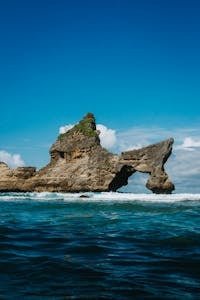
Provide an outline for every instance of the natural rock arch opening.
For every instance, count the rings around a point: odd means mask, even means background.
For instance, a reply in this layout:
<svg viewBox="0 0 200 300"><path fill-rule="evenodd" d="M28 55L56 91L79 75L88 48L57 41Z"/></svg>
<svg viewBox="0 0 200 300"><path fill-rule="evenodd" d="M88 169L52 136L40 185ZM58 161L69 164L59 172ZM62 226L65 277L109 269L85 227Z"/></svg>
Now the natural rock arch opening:
<svg viewBox="0 0 200 300"><path fill-rule="evenodd" d="M125 165L119 170L121 171L117 172L114 178L109 185L109 191L116 191L123 186L129 185L128 184L128 178L137 171L131 166Z"/></svg>
<svg viewBox="0 0 200 300"><path fill-rule="evenodd" d="M136 171L130 176L129 176L128 180L128 184L125 186L123 186L117 190L117 192L128 193L151 193L151 192L146 186L146 184L149 178L150 174L142 172Z"/></svg>

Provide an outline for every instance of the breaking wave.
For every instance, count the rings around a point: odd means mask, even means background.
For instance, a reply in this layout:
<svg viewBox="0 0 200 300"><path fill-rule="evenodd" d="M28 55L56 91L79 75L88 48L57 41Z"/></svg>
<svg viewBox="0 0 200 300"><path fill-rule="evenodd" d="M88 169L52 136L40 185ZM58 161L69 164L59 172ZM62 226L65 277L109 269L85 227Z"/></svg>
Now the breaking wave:
<svg viewBox="0 0 200 300"><path fill-rule="evenodd" d="M119 193L1 193L0 199L0 299L89 299L127 300L136 299L199 299L200 261L199 257L200 241L200 228L199 224L200 208L200 194L178 194L166 195Z"/></svg>
<svg viewBox="0 0 200 300"><path fill-rule="evenodd" d="M69 202L111 202L132 202L137 201L154 202L158 203L159 202L169 203L185 201L200 201L200 194L183 193L177 194L167 194L169 195L161 194L145 194L123 193L113 192L91 193L56 193L44 192L38 193L35 192L31 193L0 193L0 201L24 201L28 200L39 201L52 201L57 200Z"/></svg>

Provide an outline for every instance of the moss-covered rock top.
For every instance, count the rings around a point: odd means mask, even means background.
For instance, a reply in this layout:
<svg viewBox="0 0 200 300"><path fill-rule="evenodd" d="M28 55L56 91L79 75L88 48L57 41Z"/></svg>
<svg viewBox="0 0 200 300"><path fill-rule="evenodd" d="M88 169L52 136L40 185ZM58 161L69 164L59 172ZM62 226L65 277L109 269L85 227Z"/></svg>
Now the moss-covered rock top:
<svg viewBox="0 0 200 300"><path fill-rule="evenodd" d="M82 133L84 135L88 137L98 137L98 135L96 131L96 123L94 115L92 113L88 113L82 120L71 129L65 133L59 135L58 140L62 140L66 137L76 132Z"/></svg>

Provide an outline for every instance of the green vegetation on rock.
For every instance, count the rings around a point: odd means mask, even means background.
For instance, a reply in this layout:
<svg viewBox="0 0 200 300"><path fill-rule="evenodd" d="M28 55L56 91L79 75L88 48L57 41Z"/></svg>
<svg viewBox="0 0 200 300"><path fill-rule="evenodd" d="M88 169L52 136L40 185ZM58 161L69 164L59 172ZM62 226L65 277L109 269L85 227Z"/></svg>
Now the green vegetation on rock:
<svg viewBox="0 0 200 300"><path fill-rule="evenodd" d="M98 136L97 132L96 131L96 125L94 116L92 113L88 113L80 122L71 129L65 133L58 136L58 140L62 140L65 137L69 135L67 134L72 134L75 132L80 132L86 136L89 137L93 137Z"/></svg>

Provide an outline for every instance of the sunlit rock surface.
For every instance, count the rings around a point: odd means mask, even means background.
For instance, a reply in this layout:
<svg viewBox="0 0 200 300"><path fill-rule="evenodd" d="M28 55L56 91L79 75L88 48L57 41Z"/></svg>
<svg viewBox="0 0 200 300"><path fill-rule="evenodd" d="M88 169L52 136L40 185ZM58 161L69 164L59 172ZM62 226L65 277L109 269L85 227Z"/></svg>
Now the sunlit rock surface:
<svg viewBox="0 0 200 300"><path fill-rule="evenodd" d="M67 132L58 136L57 140L50 149L50 161L48 165L38 171L32 167L23 167L12 170L4 163L0 163L0 191L34 191L41 192L45 191L54 192L69 192L100 191L116 191L121 187L128 184L128 178L137 171L150 174L147 182L146 187L156 193L170 193L174 190L174 186L164 169L164 165L172 151L173 139L171 139L136 150L124 152L119 155L112 154L101 146L99 137L99 133L96 129L96 123L93 114L88 113L80 122Z"/></svg>

